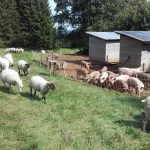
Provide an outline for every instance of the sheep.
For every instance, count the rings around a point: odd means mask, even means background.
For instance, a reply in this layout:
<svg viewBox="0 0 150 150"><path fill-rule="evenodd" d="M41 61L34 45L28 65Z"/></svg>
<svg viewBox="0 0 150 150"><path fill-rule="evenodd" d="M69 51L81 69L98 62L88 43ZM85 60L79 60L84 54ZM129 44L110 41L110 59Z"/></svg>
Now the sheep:
<svg viewBox="0 0 150 150"><path fill-rule="evenodd" d="M15 48L13 47L12 48L8 48L3 52L7 53L10 52L14 52L15 50Z"/></svg>
<svg viewBox="0 0 150 150"><path fill-rule="evenodd" d="M45 50L41 50L41 53L44 54L46 53Z"/></svg>
<svg viewBox="0 0 150 150"><path fill-rule="evenodd" d="M113 89L118 90L116 91L124 92L128 91L128 84L123 80L116 80L113 85Z"/></svg>
<svg viewBox="0 0 150 150"><path fill-rule="evenodd" d="M144 86L148 88L150 87L150 74L144 73L140 73L142 72L138 73L137 74L137 78L144 83Z"/></svg>
<svg viewBox="0 0 150 150"><path fill-rule="evenodd" d="M8 53L2 57L5 58L9 61L10 66L13 66L13 59L12 54Z"/></svg>
<svg viewBox="0 0 150 150"><path fill-rule="evenodd" d="M78 68L76 69L77 75L77 79L79 79L82 75L84 79L86 76L89 72L89 71L84 68Z"/></svg>
<svg viewBox="0 0 150 150"><path fill-rule="evenodd" d="M42 100L43 98L46 104L46 100L45 96L51 88L53 91L55 88L55 84L51 82L49 82L40 76L32 76L32 77L29 83L30 90L30 94L32 97L32 89L35 89L34 94L35 95L36 95L36 91L39 91L42 96Z"/></svg>
<svg viewBox="0 0 150 150"><path fill-rule="evenodd" d="M19 52L24 52L24 50L25 49L21 48L20 47Z"/></svg>
<svg viewBox="0 0 150 150"><path fill-rule="evenodd" d="M145 99L140 101L144 103L144 113L143 126L143 130L145 133L146 129L146 126L148 122L149 120L150 122L150 96L149 96Z"/></svg>
<svg viewBox="0 0 150 150"><path fill-rule="evenodd" d="M143 71L142 67L135 68L131 68L121 67L123 68L119 68L119 70L118 70L120 74L125 74L131 76L137 76L135 75L139 72L143 72L142 69Z"/></svg>
<svg viewBox="0 0 150 150"><path fill-rule="evenodd" d="M24 49L22 48L17 48L11 47L13 48L7 48L5 51L5 53L11 52L16 53L20 53L24 51Z"/></svg>
<svg viewBox="0 0 150 150"><path fill-rule="evenodd" d="M21 69L24 73L24 76L26 74L27 76L30 66L31 65L24 60L19 60L17 65L19 72L20 75L20 71Z"/></svg>
<svg viewBox="0 0 150 150"><path fill-rule="evenodd" d="M9 61L7 59L0 57L0 65L1 71L5 69L8 69L9 67Z"/></svg>
<svg viewBox="0 0 150 150"><path fill-rule="evenodd" d="M21 53L25 50L22 48L16 48L14 52L15 53Z"/></svg>
<svg viewBox="0 0 150 150"><path fill-rule="evenodd" d="M81 61L81 68L86 68L84 69L90 70L89 65L86 61Z"/></svg>
<svg viewBox="0 0 150 150"><path fill-rule="evenodd" d="M137 95L138 94L139 94L139 98L140 100L140 95L143 90L144 90L144 86L143 82L142 82L138 79L134 77L129 77L128 81L127 81L129 88L129 92L131 92L131 87L135 89Z"/></svg>
<svg viewBox="0 0 150 150"><path fill-rule="evenodd" d="M11 85L15 86L16 85L19 89L20 92L22 92L21 88L23 87L22 81L19 76L19 75L15 70L11 69L6 69L1 72L0 77L4 85L6 86L6 83L8 83L10 87L11 90Z"/></svg>

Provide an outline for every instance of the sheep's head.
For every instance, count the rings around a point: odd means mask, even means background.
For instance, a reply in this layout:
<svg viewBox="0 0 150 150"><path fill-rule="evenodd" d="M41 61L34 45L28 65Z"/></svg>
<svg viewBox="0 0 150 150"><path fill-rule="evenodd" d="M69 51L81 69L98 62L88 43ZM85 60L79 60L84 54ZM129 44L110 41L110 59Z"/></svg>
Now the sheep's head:
<svg viewBox="0 0 150 150"><path fill-rule="evenodd" d="M55 84L51 82L47 82L49 83L46 83L46 87L49 89L55 90Z"/></svg>
<svg viewBox="0 0 150 150"><path fill-rule="evenodd" d="M14 85L18 86L20 92L21 92L21 88L23 88L23 85L22 80L17 80L19 81L14 81L13 80L12 85Z"/></svg>
<svg viewBox="0 0 150 150"><path fill-rule="evenodd" d="M26 64L24 65L28 68L30 68L30 64Z"/></svg>
<svg viewBox="0 0 150 150"><path fill-rule="evenodd" d="M23 87L23 85L22 80L18 80L20 81L16 81L16 85L21 88Z"/></svg>

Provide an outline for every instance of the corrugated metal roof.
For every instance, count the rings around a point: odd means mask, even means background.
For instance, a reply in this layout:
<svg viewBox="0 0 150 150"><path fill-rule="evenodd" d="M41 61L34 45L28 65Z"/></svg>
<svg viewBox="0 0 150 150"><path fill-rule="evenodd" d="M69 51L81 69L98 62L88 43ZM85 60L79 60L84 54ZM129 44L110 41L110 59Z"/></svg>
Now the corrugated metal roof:
<svg viewBox="0 0 150 150"><path fill-rule="evenodd" d="M88 34L102 39L107 40L120 40L120 35L114 32L85 32Z"/></svg>
<svg viewBox="0 0 150 150"><path fill-rule="evenodd" d="M116 33L117 33L128 36L132 38L136 39L145 43L150 43L150 31L116 31Z"/></svg>

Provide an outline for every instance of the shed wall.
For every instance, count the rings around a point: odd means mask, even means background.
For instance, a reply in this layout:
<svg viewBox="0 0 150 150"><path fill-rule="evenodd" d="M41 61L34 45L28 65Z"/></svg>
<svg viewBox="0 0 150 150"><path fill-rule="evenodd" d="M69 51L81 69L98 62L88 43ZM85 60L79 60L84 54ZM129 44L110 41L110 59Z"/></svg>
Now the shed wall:
<svg viewBox="0 0 150 150"><path fill-rule="evenodd" d="M124 66L129 67L137 67L141 66L141 51L143 48L143 46L141 42L132 38L122 35L121 34L120 41L120 62L123 66L124 63ZM130 59L129 59L126 64L125 62L130 55Z"/></svg>
<svg viewBox="0 0 150 150"><path fill-rule="evenodd" d="M106 41L102 39L97 38L93 36L89 36L89 59L90 59L92 63L98 63L105 62L105 56L106 50L105 52L106 46Z"/></svg>

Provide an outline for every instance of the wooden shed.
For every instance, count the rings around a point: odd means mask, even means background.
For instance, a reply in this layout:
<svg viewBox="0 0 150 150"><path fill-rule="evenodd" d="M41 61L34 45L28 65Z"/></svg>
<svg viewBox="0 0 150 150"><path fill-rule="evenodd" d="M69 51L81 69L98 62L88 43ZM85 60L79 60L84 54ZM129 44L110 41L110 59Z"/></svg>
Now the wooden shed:
<svg viewBox="0 0 150 150"><path fill-rule="evenodd" d="M92 63L97 64L108 62L110 63L114 63L119 62L119 58L120 44L120 35L114 32L87 32L85 33L89 34L89 58Z"/></svg>
<svg viewBox="0 0 150 150"><path fill-rule="evenodd" d="M120 34L120 63L127 67L139 67L139 66L143 67L144 72L150 72L150 31L117 31L115 32Z"/></svg>

